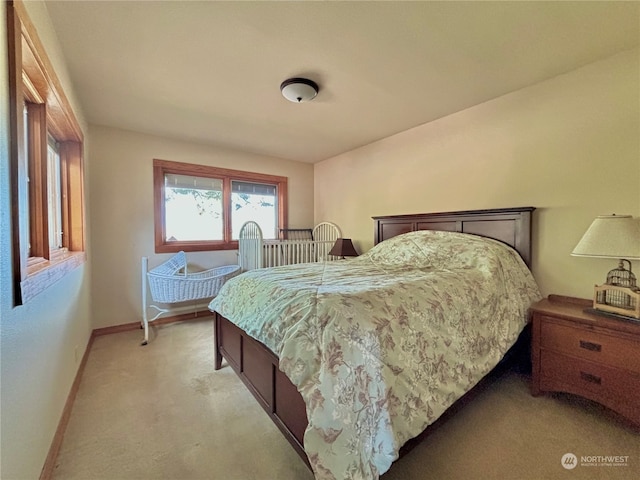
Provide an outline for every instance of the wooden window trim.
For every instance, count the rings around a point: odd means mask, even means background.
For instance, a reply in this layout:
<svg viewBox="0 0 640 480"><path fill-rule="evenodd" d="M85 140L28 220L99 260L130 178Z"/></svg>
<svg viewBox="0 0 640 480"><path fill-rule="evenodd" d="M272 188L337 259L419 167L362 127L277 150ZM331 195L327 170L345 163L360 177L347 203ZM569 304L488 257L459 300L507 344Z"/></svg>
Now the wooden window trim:
<svg viewBox="0 0 640 480"><path fill-rule="evenodd" d="M12 254L14 305L22 305L86 261L85 248L83 170L83 133L57 76L22 1L6 1L7 19L9 82L11 211L12 219ZM50 250L48 241L47 170L42 161L29 165L30 159L29 151L38 152L46 160L47 136L49 131L60 144L62 191L63 249ZM26 152L24 146L24 127L23 106L25 100L33 104L28 120L30 127L37 130L37 137L30 136ZM33 176L32 183L27 180L28 171ZM29 242L33 248L29 256Z"/></svg>
<svg viewBox="0 0 640 480"><path fill-rule="evenodd" d="M229 213L231 209L231 181L236 180L276 185L278 190L278 229L287 229L287 177L277 176L201 165L154 159L153 164L154 210L154 227L155 253L170 253L182 250L187 252L219 250L238 250L238 240L232 240L232 223ZM178 174L223 179L223 212L224 240L220 241L199 241L165 242L165 226L164 181L165 174Z"/></svg>
<svg viewBox="0 0 640 480"><path fill-rule="evenodd" d="M46 162L35 161L35 158L47 158L46 104L27 103L28 121L28 130L36 133L29 136L27 150L29 202L29 240L31 245L30 252L30 257L41 257L45 259L50 259L48 229L47 174Z"/></svg>

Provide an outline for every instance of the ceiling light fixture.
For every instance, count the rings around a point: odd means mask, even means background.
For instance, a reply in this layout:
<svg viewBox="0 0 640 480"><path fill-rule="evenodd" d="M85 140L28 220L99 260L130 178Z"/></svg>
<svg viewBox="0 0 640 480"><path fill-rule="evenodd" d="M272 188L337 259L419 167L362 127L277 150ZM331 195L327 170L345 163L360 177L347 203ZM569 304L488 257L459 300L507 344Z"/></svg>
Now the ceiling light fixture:
<svg viewBox="0 0 640 480"><path fill-rule="evenodd" d="M288 100L295 103L300 103L312 100L318 94L319 88L317 84L311 80L303 78L290 78L281 83L280 87L282 95Z"/></svg>

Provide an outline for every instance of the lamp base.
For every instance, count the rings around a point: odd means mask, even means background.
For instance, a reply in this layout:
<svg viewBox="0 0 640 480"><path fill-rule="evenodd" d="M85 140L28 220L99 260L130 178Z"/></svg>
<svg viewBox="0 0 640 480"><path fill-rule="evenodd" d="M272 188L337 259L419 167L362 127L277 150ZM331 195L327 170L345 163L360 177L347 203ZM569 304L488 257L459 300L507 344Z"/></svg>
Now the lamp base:
<svg viewBox="0 0 640 480"><path fill-rule="evenodd" d="M640 323L640 319L611 312L603 311L598 309L592 308L585 308L583 311L586 313L615 319L629 322Z"/></svg>
<svg viewBox="0 0 640 480"><path fill-rule="evenodd" d="M600 286L596 285L594 289L593 308L602 311L640 320L640 289L634 286L629 287L606 283Z"/></svg>

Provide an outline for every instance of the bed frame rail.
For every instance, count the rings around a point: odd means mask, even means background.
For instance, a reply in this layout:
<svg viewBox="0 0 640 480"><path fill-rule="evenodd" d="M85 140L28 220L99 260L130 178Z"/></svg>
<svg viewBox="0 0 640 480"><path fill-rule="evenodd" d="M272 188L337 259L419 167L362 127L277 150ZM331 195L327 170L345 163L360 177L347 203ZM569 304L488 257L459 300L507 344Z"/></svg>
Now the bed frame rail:
<svg viewBox="0 0 640 480"><path fill-rule="evenodd" d="M272 420L281 431L303 460L310 466L303 445L303 436L308 423L304 401L296 388L278 367L279 362L278 357L265 346L248 335L242 330L216 312L214 325L216 342L215 357L215 370L219 370L222 366L223 356Z"/></svg>

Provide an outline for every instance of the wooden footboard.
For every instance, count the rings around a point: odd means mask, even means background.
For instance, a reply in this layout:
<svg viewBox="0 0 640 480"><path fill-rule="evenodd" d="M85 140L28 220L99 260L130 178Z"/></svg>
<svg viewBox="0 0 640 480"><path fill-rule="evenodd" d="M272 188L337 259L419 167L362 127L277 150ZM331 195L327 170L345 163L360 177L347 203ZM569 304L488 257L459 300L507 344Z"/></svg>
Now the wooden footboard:
<svg viewBox="0 0 640 480"><path fill-rule="evenodd" d="M215 318L215 370L221 369L223 356L240 378L304 461L309 465L308 459L303 446L303 436L308 423L305 404L298 390L278 367L278 358L265 346L251 337L217 312Z"/></svg>

